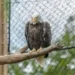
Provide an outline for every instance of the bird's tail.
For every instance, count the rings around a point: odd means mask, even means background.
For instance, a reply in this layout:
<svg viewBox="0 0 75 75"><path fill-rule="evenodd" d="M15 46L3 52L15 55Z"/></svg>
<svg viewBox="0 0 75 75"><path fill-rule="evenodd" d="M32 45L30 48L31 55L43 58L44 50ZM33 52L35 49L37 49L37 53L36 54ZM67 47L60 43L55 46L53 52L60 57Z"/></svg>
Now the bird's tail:
<svg viewBox="0 0 75 75"><path fill-rule="evenodd" d="M43 67L44 67L45 62L45 58L44 57L46 56L39 56L41 57L37 57L36 59L40 66Z"/></svg>

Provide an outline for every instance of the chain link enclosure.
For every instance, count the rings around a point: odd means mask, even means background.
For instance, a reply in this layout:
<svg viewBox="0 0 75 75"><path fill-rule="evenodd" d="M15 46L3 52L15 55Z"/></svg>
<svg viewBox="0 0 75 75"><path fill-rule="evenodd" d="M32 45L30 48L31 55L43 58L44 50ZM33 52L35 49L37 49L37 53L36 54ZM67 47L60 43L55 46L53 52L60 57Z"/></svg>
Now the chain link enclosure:
<svg viewBox="0 0 75 75"><path fill-rule="evenodd" d="M10 50L12 53L15 49L15 51L21 48L25 45L26 45L26 43L24 33L25 26L26 22L30 20L32 14L37 11L40 15L43 21L45 21L49 22L51 26L52 36L52 43L54 43L57 39L61 38L61 35L63 35L65 31L65 30L64 26L68 23L67 20L70 16L74 14L75 10L74 12L75 5L74 4L74 0L66 0L68 1L63 0L59 1L61 0L29 0L31 1L25 0L20 1L22 0L11 0L10 15L10 32L9 30L10 34ZM75 31L75 26L75 25L73 25L74 27L73 27ZM70 27L71 23L67 26Z"/></svg>
<svg viewBox="0 0 75 75"><path fill-rule="evenodd" d="M9 49L11 53L13 53L19 49L23 47L28 43L26 43L25 34L25 26L26 22L30 21L31 17L32 14L37 11L40 15L43 21L47 21L50 25L51 26L52 38L52 44L61 43L61 44L65 44L65 46L75 46L75 1L73 0L10 0L12 1L8 3L10 3L9 20L9 25L8 23L9 31ZM51 59L49 60L48 58L47 63L48 64L57 66L57 68L53 69L52 72L53 74L56 75L56 74L58 71L63 69L64 68L60 67L61 65L63 66L66 61L66 63L70 60L71 62L70 58L65 61L62 60L61 61L58 56L56 57L53 56L52 54L56 54L56 52L51 54L51 53L50 54L50 58L56 59L54 58L58 59L57 60L59 59L59 64L60 63L63 61L63 63L61 64L60 65L60 66L56 65L55 63L51 61ZM72 57L72 53L71 55L68 51L63 52L65 51L62 51L57 54L61 54L60 55L61 58L67 58L69 55L69 53ZM69 68L75 68L75 65L73 65L73 67L69 64L67 66L71 67ZM62 39L62 40L64 39L68 41L68 42L59 41ZM68 33L69 31L70 35L69 37ZM73 37L73 38L70 37L74 36ZM58 63L58 61L57 61L56 63ZM53 72L55 71L55 72L54 74ZM70 38L72 39L67 39ZM66 32L66 36L65 34ZM66 37L68 38L65 38ZM72 42L69 42L70 41Z"/></svg>

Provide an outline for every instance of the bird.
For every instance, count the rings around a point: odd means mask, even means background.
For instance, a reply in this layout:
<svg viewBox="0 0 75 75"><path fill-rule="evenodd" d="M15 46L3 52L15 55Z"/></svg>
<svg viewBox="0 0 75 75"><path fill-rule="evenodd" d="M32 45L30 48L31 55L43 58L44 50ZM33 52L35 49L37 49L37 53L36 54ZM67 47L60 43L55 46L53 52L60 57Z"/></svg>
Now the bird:
<svg viewBox="0 0 75 75"><path fill-rule="evenodd" d="M31 17L31 20L26 23L25 28L25 35L27 43L28 46L31 51L30 53L33 52L37 51L38 52L42 50L44 49L42 48L45 48L51 45L51 39L52 37L51 32L51 28L49 23L47 22L42 21L40 14L38 12L34 12ZM42 56L37 57L36 59L39 63L42 68L44 64L44 58L47 58L49 54L48 53Z"/></svg>

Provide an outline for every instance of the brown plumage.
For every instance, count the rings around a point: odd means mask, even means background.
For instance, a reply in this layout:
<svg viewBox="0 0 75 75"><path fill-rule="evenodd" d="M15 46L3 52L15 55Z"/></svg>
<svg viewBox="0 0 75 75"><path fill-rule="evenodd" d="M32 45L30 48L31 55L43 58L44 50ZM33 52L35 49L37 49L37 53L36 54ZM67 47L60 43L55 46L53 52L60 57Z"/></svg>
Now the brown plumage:
<svg viewBox="0 0 75 75"><path fill-rule="evenodd" d="M25 34L28 46L30 49L31 51L34 47L36 50L40 48L40 47L44 48L50 46L51 42L51 36L52 38L51 33L51 29L49 23L45 22L39 22L35 24L37 25L35 25L32 23L28 22L25 27ZM45 57L48 57L48 54L46 54Z"/></svg>

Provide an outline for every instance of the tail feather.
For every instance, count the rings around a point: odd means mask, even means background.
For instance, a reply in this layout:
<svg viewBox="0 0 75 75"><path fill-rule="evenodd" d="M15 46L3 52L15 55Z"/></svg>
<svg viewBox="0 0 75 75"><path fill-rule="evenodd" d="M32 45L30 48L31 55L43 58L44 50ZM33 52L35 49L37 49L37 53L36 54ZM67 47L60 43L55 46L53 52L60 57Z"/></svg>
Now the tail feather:
<svg viewBox="0 0 75 75"><path fill-rule="evenodd" d="M43 67L45 63L45 58L44 57L46 56L39 56L41 57L37 57L36 59L40 66Z"/></svg>

